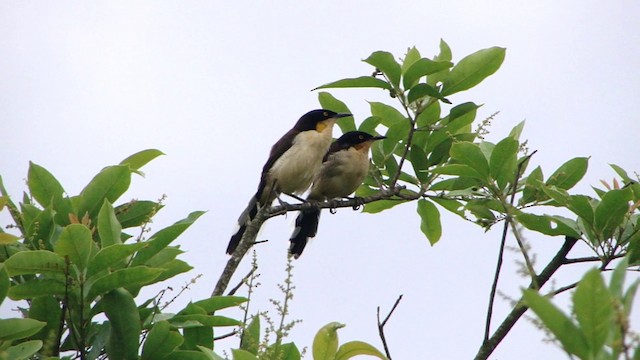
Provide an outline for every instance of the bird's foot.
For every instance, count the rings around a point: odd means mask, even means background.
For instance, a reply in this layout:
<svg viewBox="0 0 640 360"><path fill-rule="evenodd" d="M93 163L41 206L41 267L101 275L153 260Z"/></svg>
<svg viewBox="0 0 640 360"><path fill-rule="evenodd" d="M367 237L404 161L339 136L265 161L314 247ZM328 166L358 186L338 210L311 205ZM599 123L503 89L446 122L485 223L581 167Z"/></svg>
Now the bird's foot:
<svg viewBox="0 0 640 360"><path fill-rule="evenodd" d="M346 199L355 201L355 203L352 207L353 210L359 210L360 208L360 207L364 206L364 200L362 197L354 196L353 198L347 197L345 197Z"/></svg>

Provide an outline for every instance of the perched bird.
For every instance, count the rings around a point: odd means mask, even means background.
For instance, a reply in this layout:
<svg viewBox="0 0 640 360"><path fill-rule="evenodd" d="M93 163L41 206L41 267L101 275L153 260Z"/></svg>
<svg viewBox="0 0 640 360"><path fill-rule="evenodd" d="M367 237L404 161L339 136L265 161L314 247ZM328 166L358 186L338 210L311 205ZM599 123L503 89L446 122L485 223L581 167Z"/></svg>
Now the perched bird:
<svg viewBox="0 0 640 360"><path fill-rule="evenodd" d="M270 205L280 193L291 194L301 194L308 189L321 166L323 158L331 144L333 126L339 118L351 116L351 114L339 114L329 110L320 109L310 111L301 117L292 128L273 145L268 159L263 168L258 189L238 219L238 229L232 236L226 250L227 254L232 254L238 245L248 225L255 217L259 208Z"/></svg>
<svg viewBox="0 0 640 360"><path fill-rule="evenodd" d="M346 133L331 144L330 148L324 157L322 165L315 178L307 199L313 201L322 201L339 197L347 197L357 189L369 172L369 160L368 151L374 141L386 138L382 136L373 136L365 132L357 131L352 131ZM289 252L296 258L301 255L309 239L315 237L321 212L319 208L312 208L301 211L296 219L295 228L291 236Z"/></svg>

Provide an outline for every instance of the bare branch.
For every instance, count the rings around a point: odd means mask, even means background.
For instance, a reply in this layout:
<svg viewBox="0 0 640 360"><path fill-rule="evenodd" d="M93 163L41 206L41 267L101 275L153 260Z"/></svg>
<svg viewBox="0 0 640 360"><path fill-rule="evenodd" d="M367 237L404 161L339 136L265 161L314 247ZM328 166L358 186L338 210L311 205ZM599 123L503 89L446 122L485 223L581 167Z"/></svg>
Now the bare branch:
<svg viewBox="0 0 640 360"><path fill-rule="evenodd" d="M377 320L379 335L383 344L384 349L386 355L389 360L391 360L391 357L384 332L384 327L399 304L403 296L401 293L397 299L388 314L382 322L380 320L380 306L377 307Z"/></svg>

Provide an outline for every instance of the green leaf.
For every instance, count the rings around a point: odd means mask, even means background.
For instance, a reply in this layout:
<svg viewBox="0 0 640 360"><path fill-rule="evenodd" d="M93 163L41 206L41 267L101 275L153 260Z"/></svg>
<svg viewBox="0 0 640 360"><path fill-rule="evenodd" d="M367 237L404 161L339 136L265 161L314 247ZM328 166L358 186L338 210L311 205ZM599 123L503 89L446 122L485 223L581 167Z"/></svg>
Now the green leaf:
<svg viewBox="0 0 640 360"><path fill-rule="evenodd" d="M555 236L562 235L575 238L579 238L580 236L576 222L570 219L555 215L537 215L526 213L519 213L516 218L523 226L531 230L539 232L546 235Z"/></svg>
<svg viewBox="0 0 640 360"><path fill-rule="evenodd" d="M351 78L347 78L328 83L312 89L312 91L321 89L336 88L380 88L384 89L391 90L391 85L385 81L371 76L361 76L363 77Z"/></svg>
<svg viewBox="0 0 640 360"><path fill-rule="evenodd" d="M12 346L8 347L5 351L3 355L6 356L6 359L28 359L42 348L43 342L39 340L31 340Z"/></svg>
<svg viewBox="0 0 640 360"><path fill-rule="evenodd" d="M48 250L52 250L51 241L54 233L57 229L57 226L54 222L55 211L50 207L46 207L43 211L39 213L29 226L27 230L30 242L34 248L43 248Z"/></svg>
<svg viewBox="0 0 640 360"><path fill-rule="evenodd" d="M609 290L613 297L621 298L622 296L624 286L624 282L628 266L629 266L629 257L625 256L616 266L612 273L610 281Z"/></svg>
<svg viewBox="0 0 640 360"><path fill-rule="evenodd" d="M499 188L503 190L515 180L517 167L517 155L519 148L519 142L511 137L507 137L500 141L495 147L491 153L490 162L490 171L492 178L496 180Z"/></svg>
<svg viewBox="0 0 640 360"><path fill-rule="evenodd" d="M451 175L470 178L482 180L486 178L476 170L468 165L460 164L451 164L447 165L441 166L431 169L431 172L438 174ZM477 183L478 186L482 185L481 183Z"/></svg>
<svg viewBox="0 0 640 360"><path fill-rule="evenodd" d="M417 127L421 129L428 126L435 124L436 122L440 120L441 108L440 102L432 102L417 115L416 119L416 123Z"/></svg>
<svg viewBox="0 0 640 360"><path fill-rule="evenodd" d="M340 346L335 356L335 360L346 360L359 355L368 355L376 357L383 360L387 360L386 356L373 346L367 343L360 341L350 341Z"/></svg>
<svg viewBox="0 0 640 360"><path fill-rule="evenodd" d="M101 302L105 314L110 324L110 334L106 348L109 359L137 359L140 334L142 329L138 310L132 295L124 289L120 288L108 292L104 294Z"/></svg>
<svg viewBox="0 0 640 360"><path fill-rule="evenodd" d="M337 352L339 342L338 337L337 330L346 326L345 325L337 322L331 322L320 329L315 335L312 347L312 355L314 360L334 360Z"/></svg>
<svg viewBox="0 0 640 360"><path fill-rule="evenodd" d="M403 80L403 84L406 89L411 88L421 77L426 76L448 69L454 65L449 61L435 61L424 58L422 58L413 63L413 65L405 72Z"/></svg>
<svg viewBox="0 0 640 360"><path fill-rule="evenodd" d="M191 325L214 327L237 326L243 324L239 321L228 317L222 316L215 316L203 314L188 314L184 315L177 315L171 318L169 321L173 326L180 327L194 327Z"/></svg>
<svg viewBox="0 0 640 360"><path fill-rule="evenodd" d="M16 301L19 300L31 299L35 297L49 295L65 295L65 284L59 281L51 279L41 279L35 278L12 286L9 290L8 295L11 299Z"/></svg>
<svg viewBox="0 0 640 360"><path fill-rule="evenodd" d="M201 346L197 346L198 349L206 355L208 360L224 360L226 359L218 355L211 349Z"/></svg>
<svg viewBox="0 0 640 360"><path fill-rule="evenodd" d="M163 208L163 205L152 201L140 200L134 200L130 202L119 206L114 209L116 217L122 228L127 228L139 226L150 221L150 220L159 210Z"/></svg>
<svg viewBox="0 0 640 360"><path fill-rule="evenodd" d="M247 301L248 299L244 297L234 296L213 296L213 297L195 302L192 304L200 307L205 310L206 313L212 313L218 310L231 307L234 307Z"/></svg>
<svg viewBox="0 0 640 360"><path fill-rule="evenodd" d="M131 171L139 174L144 175L139 169L157 157L165 154L159 150L155 149L147 149L134 154L121 161L119 165L128 165Z"/></svg>
<svg viewBox="0 0 640 360"><path fill-rule="evenodd" d="M105 199L98 215L98 219L97 226L102 248L115 244L121 243L121 233L122 227L118 221L114 209L109 201Z"/></svg>
<svg viewBox="0 0 640 360"><path fill-rule="evenodd" d="M31 299L28 314L29 318L45 322L47 325L34 335L29 338L35 340L41 340L46 341L53 338L58 338L59 332L62 330L60 326L62 311L61 305L58 297L52 296L39 296ZM53 353L56 349L49 348L44 350L42 355L53 355Z"/></svg>
<svg viewBox="0 0 640 360"><path fill-rule="evenodd" d="M47 170L43 167L32 162L29 162L29 166L27 182L31 194L36 200L37 202L45 208L61 200L65 191L62 186L54 176Z"/></svg>
<svg viewBox="0 0 640 360"><path fill-rule="evenodd" d="M169 354L176 349L183 343L184 339L178 332L170 330L170 324L166 321L161 321L154 324L148 334L142 349L142 353L141 360L149 360L160 359Z"/></svg>
<svg viewBox="0 0 640 360"><path fill-rule="evenodd" d="M93 300L97 296L122 287L129 287L143 285L150 283L164 270L161 269L151 268L144 266L136 266L128 268L120 269L99 278L90 286L86 298L89 301Z"/></svg>
<svg viewBox="0 0 640 360"><path fill-rule="evenodd" d="M367 118L360 124L358 130L361 131L368 133L372 135L376 134L376 127L380 124L381 120L379 117L372 116Z"/></svg>
<svg viewBox="0 0 640 360"><path fill-rule="evenodd" d="M417 205L417 211L421 219L420 229L425 235L432 246L439 241L442 232L439 209L431 202L420 198Z"/></svg>
<svg viewBox="0 0 640 360"><path fill-rule="evenodd" d="M329 93L325 92L318 92L318 100L321 105L323 109L331 110L337 113L347 113L352 114L351 110L347 107L345 103L339 100ZM337 121L337 124L340 128L343 133L355 130L356 129L355 122L353 116L345 118L342 118Z"/></svg>
<svg viewBox="0 0 640 360"><path fill-rule="evenodd" d="M405 118L397 122L389 128L385 135L391 141L398 142L407 139L409 133L411 128L411 124L409 120Z"/></svg>
<svg viewBox="0 0 640 360"><path fill-rule="evenodd" d="M584 334L591 351L592 358L596 358L602 349L609 335L612 317L614 312L612 300L598 269L592 269L586 273L579 283L573 296L573 309L581 329Z"/></svg>
<svg viewBox="0 0 640 360"><path fill-rule="evenodd" d="M170 226L160 230L158 232L151 236L150 240L146 242L147 246L139 251L135 257L132 265L139 265L143 264L152 257L165 248L197 220L205 212L201 211L195 211L188 215L187 218L181 220Z"/></svg>
<svg viewBox="0 0 640 360"><path fill-rule="evenodd" d="M427 182L429 178L428 169L428 160L424 150L420 147L413 144L410 149L409 158L412 165L417 178L422 182Z"/></svg>
<svg viewBox="0 0 640 360"><path fill-rule="evenodd" d="M524 128L525 122L524 120L519 123L510 131L509 136L515 140L519 140L521 134Z"/></svg>
<svg viewBox="0 0 640 360"><path fill-rule="evenodd" d="M609 164L613 169L621 178L625 184L627 184L632 182L635 180L632 180L624 169L617 165L613 164Z"/></svg>
<svg viewBox="0 0 640 360"><path fill-rule="evenodd" d="M525 302L551 332L560 342L564 349L568 352L576 355L582 359L588 359L589 346L584 334L562 311L552 304L549 299L532 290L526 289L523 294Z"/></svg>
<svg viewBox="0 0 640 360"><path fill-rule="evenodd" d="M146 246L146 243L142 242L141 243L123 244L116 244L105 247L98 251L95 256L89 264L87 273L88 277L101 272L110 268L115 270L123 266L120 262L126 259L137 251Z"/></svg>
<svg viewBox="0 0 640 360"><path fill-rule="evenodd" d="M377 102L370 102L370 110L372 115L379 118L382 124L387 127L391 127L397 123L407 120L405 116L397 109L393 107L383 103Z"/></svg>
<svg viewBox="0 0 640 360"><path fill-rule="evenodd" d="M412 103L417 100L423 98L427 96L438 99L448 104L452 103L442 96L439 91L435 88L429 85L424 83L420 83L412 87L409 91L407 98L409 103Z"/></svg>
<svg viewBox="0 0 640 360"><path fill-rule="evenodd" d="M194 268L182 260L174 259L156 267L160 268L164 270L156 279L154 279L152 283L160 282L173 277L179 274L187 272Z"/></svg>
<svg viewBox="0 0 640 360"><path fill-rule="evenodd" d="M460 163L469 166L475 170L485 179L489 176L489 164L486 158L480 149L476 144L468 142L459 142L452 144L450 151L451 157Z"/></svg>
<svg viewBox="0 0 640 360"><path fill-rule="evenodd" d="M54 251L63 257L68 256L70 261L77 266L83 272L86 268L90 259L93 243L91 231L84 225L80 224L71 224L64 228L58 240L54 245Z"/></svg>
<svg viewBox="0 0 640 360"><path fill-rule="evenodd" d="M588 157L577 157L566 162L557 169L549 178L546 183L547 186L555 186L561 189L567 190L570 189L580 181L587 171L588 163Z"/></svg>
<svg viewBox="0 0 640 360"><path fill-rule="evenodd" d="M436 56L435 60L440 61L451 61L452 59L452 53L450 48L448 44L442 39L441 38L439 45L440 53Z"/></svg>
<svg viewBox="0 0 640 360"><path fill-rule="evenodd" d="M378 213L391 208L397 205L404 203L406 201L396 200L378 200L364 205L363 213L369 213L371 214Z"/></svg>
<svg viewBox="0 0 640 360"><path fill-rule="evenodd" d="M403 60L401 67L402 74L406 74L406 72L416 61L420 60L421 56L419 52L415 46L414 46L410 48L409 48Z"/></svg>
<svg viewBox="0 0 640 360"><path fill-rule="evenodd" d="M6 297L10 287L10 280L7 272L3 264L0 263L0 306Z"/></svg>
<svg viewBox="0 0 640 360"><path fill-rule="evenodd" d="M206 354L201 351L187 350L175 350L167 356L162 359L179 360L207 360L210 358L210 354Z"/></svg>
<svg viewBox="0 0 640 360"><path fill-rule="evenodd" d="M60 274L64 273L66 267L64 259L59 255L50 251L44 250L34 250L30 251L24 251L17 253L5 261L5 268L10 277L18 275L33 274L46 274L55 273Z"/></svg>
<svg viewBox="0 0 640 360"><path fill-rule="evenodd" d="M242 333L240 345L241 349L245 350L257 355L261 339L260 338L260 315L254 315L251 320Z"/></svg>
<svg viewBox="0 0 640 360"><path fill-rule="evenodd" d="M538 166L528 175L525 181L525 185L522 193L522 197L519 201L519 204L522 205L528 204L535 201L542 201L545 197L544 191L542 190L543 180L543 174L542 170L540 166Z"/></svg>
<svg viewBox="0 0 640 360"><path fill-rule="evenodd" d="M373 66L377 69L383 72L387 77L393 86L397 88L399 85L401 74L401 67L395 59L391 53L383 51L376 51L363 61Z"/></svg>
<svg viewBox="0 0 640 360"><path fill-rule="evenodd" d="M300 352L294 343L286 343L278 346L277 350L278 350L276 355L278 360L300 360L301 356ZM275 343L269 347L270 350L276 347Z"/></svg>
<svg viewBox="0 0 640 360"><path fill-rule="evenodd" d="M27 318L23 319L19 318L10 318L8 319L0 319L0 341L8 341L22 339L35 334L47 324L37 320Z"/></svg>
<svg viewBox="0 0 640 360"><path fill-rule="evenodd" d="M236 360L259 360L256 355L253 354L247 351L239 349L233 349L231 350L233 358L231 359Z"/></svg>
<svg viewBox="0 0 640 360"><path fill-rule="evenodd" d="M506 53L506 49L497 47L484 49L467 56L458 62L451 70L448 77L443 80L442 95L445 96L459 92L474 87L486 78L497 71L501 65L504 59Z"/></svg>
<svg viewBox="0 0 640 360"><path fill-rule="evenodd" d="M104 169L97 175L90 182L82 191L79 198L78 215L81 218L86 212L93 218L95 217L106 199L111 203L115 202L129 187L131 179L131 171L128 165L119 165L117 166L109 166Z"/></svg>
<svg viewBox="0 0 640 360"><path fill-rule="evenodd" d="M617 228L621 225L626 215L629 211L629 193L625 190L614 190L607 191L595 209L595 221L594 226L603 241L612 237Z"/></svg>
<svg viewBox="0 0 640 360"><path fill-rule="evenodd" d="M22 238L19 237L8 233L0 232L0 246L6 245L10 245L15 243Z"/></svg>

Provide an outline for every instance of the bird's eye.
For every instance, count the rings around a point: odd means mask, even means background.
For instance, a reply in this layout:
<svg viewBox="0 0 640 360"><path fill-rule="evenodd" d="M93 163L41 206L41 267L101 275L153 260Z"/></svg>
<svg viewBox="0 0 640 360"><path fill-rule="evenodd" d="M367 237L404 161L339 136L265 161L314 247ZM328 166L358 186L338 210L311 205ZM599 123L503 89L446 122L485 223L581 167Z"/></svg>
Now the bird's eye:
<svg viewBox="0 0 640 360"><path fill-rule="evenodd" d="M359 139L362 140L365 138L361 135L359 135Z"/></svg>
<svg viewBox="0 0 640 360"><path fill-rule="evenodd" d="M326 117L328 117L328 113L327 112L323 112L323 116Z"/></svg>

